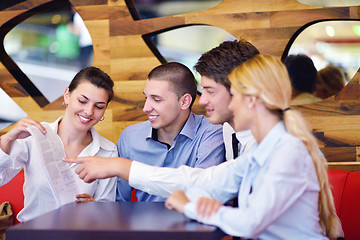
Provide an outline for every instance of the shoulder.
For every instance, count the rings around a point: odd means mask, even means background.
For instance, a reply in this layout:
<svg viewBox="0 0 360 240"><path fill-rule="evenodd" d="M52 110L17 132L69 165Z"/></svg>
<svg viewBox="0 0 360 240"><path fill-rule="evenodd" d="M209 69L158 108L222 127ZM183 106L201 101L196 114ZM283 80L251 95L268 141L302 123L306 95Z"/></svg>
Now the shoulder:
<svg viewBox="0 0 360 240"><path fill-rule="evenodd" d="M121 132L120 137L120 138L125 137L133 136L135 137L144 134L148 134L151 128L150 122L148 121L144 121L146 122L142 122L131 125L127 127Z"/></svg>
<svg viewBox="0 0 360 240"><path fill-rule="evenodd" d="M304 168L306 166L312 162L311 157L305 144L298 138L288 133L284 133L280 138L276 148L277 149L274 153L273 161L275 161L285 167L296 167L300 169Z"/></svg>
<svg viewBox="0 0 360 240"><path fill-rule="evenodd" d="M58 131L59 121L64 117L62 116L58 117L57 120L54 120L56 121L50 123L48 122L41 122L41 123L46 129L50 129L56 132Z"/></svg>
<svg viewBox="0 0 360 240"><path fill-rule="evenodd" d="M148 130L152 127L151 126L149 121L145 121L145 122L136 123L127 127L122 131L126 133L128 132L141 131Z"/></svg>
<svg viewBox="0 0 360 240"><path fill-rule="evenodd" d="M104 137L99 135L100 136L99 139L100 143L102 148L108 148L106 149L111 150L116 149L116 145L112 142Z"/></svg>
<svg viewBox="0 0 360 240"><path fill-rule="evenodd" d="M129 145L127 144L132 143L140 141L146 139L149 134L151 130L151 126L149 121L144 121L146 122L137 123L129 126L124 129L119 136L117 144L124 144Z"/></svg>
<svg viewBox="0 0 360 240"><path fill-rule="evenodd" d="M117 151L116 145L112 142L99 134L97 132L93 127L91 130L91 133L94 141L99 143L99 147L104 150L109 151Z"/></svg>
<svg viewBox="0 0 360 240"><path fill-rule="evenodd" d="M193 115L195 120L195 124L198 131L211 132L218 132L222 133L223 130L223 126L220 124L214 124L210 123L209 119L205 116L204 115L200 115L192 114Z"/></svg>

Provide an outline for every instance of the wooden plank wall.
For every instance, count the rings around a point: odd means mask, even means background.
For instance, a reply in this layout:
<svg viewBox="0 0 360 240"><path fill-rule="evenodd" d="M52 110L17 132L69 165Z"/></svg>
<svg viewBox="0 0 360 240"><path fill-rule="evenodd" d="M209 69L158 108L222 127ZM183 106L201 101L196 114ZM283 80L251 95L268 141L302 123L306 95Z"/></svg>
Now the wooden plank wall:
<svg viewBox="0 0 360 240"><path fill-rule="evenodd" d="M142 110L144 99L142 92L147 74L152 68L160 64L149 49L142 39L142 35L163 29L186 24L207 24L222 28L238 38L243 37L251 42L264 54L270 54L280 57L284 50L290 38L297 29L308 22L321 19L359 19L360 7L340 7L326 8L303 5L294 0L224 0L213 8L197 12L167 17L134 21L131 16L124 0L69 0L84 20L93 40L95 54L94 59L94 65L109 73L115 82L115 98L107 110L105 120L96 126L97 130L104 136L116 143L119 135L124 128L135 123L147 119ZM322 150L330 163L330 168L358 170L357 162L360 162L360 136L359 75L341 92L336 96L316 104L298 107L307 118L319 141ZM2 63L0 63L0 85L29 116L39 121L54 121L63 111L61 107L62 98L42 108L31 98L12 76ZM27 0L4 10L0 12L0 31L4 23L29 10L52 1L46 0ZM204 109L196 103L193 111L197 113L203 113ZM0 135L9 130L10 127L0 131Z"/></svg>

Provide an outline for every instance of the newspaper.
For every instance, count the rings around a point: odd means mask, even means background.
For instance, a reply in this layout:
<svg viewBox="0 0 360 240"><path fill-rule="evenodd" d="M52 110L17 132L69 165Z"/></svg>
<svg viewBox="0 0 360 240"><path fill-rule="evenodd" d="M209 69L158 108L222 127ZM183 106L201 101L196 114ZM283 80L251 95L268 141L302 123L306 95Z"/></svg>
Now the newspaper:
<svg viewBox="0 0 360 240"><path fill-rule="evenodd" d="M67 203L75 201L76 199L75 195L79 193L78 188L75 177L73 171L70 167L69 163L63 162L61 158L66 157L62 142L57 133L48 127L45 127L47 131L45 135L37 128L34 126L29 126L28 130L33 137L33 144L37 145L38 152L37 154L44 165L43 165L48 179L52 186L53 193L56 197L56 200L59 207Z"/></svg>

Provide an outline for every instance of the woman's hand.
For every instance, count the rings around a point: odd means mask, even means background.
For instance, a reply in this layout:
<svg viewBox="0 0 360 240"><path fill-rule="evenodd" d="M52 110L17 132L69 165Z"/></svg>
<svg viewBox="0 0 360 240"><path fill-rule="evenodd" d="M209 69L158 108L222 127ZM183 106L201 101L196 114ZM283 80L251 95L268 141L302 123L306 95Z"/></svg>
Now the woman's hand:
<svg viewBox="0 0 360 240"><path fill-rule="evenodd" d="M38 122L29 118L24 118L19 121L16 124L12 129L1 137L0 146L3 151L8 154L10 150L12 144L16 139L20 139L25 138L31 135L27 129L27 127L31 126L35 126L36 127L44 134L46 134L46 129Z"/></svg>
<svg viewBox="0 0 360 240"><path fill-rule="evenodd" d="M87 194L83 193L84 194L77 194L76 197L76 199L77 197L76 202L80 203L78 202L95 202L95 200L92 195Z"/></svg>
<svg viewBox="0 0 360 240"><path fill-rule="evenodd" d="M166 208L170 209L171 210L175 210L182 214L184 213L183 209L184 209L185 204L189 202L189 200L186 196L184 192L180 190L175 190L167 199L165 203Z"/></svg>
<svg viewBox="0 0 360 240"><path fill-rule="evenodd" d="M212 198L201 197L197 202L196 209L199 218L203 219L207 219L211 217L212 215L216 214L219 209L222 205L222 203Z"/></svg>

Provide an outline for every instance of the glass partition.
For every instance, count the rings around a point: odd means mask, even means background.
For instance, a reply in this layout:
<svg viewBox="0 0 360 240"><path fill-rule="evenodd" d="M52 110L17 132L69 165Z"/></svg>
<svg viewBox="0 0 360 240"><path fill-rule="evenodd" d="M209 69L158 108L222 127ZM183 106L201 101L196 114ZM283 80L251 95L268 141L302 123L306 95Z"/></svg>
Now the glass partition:
<svg viewBox="0 0 360 240"><path fill-rule="evenodd" d="M211 8L219 4L223 0L125 0L132 15L135 20L146 19L160 17L182 14L199 11Z"/></svg>
<svg viewBox="0 0 360 240"><path fill-rule="evenodd" d="M74 10L68 1L51 1L23 13L15 17L1 26L0 31L0 41L4 43L0 47L1 61L11 74L34 100L42 107L62 96L63 92L77 72L84 67L92 65L93 49L91 38L80 16ZM6 94L7 89L0 89L0 99L2 103L0 110L0 129L4 128L13 123L28 115ZM21 1L2 3L0 7L2 9L9 7ZM8 87L5 83L4 87Z"/></svg>
<svg viewBox="0 0 360 240"><path fill-rule="evenodd" d="M92 65L93 54L93 50L91 38L87 29L79 14L75 12L69 3L49 10L35 14L18 24L7 33L4 39L4 49L6 53L17 66L22 73L26 76L40 93L45 97L48 102L52 102L60 97L69 83L78 71L84 67ZM17 79L20 83L22 81Z"/></svg>
<svg viewBox="0 0 360 240"><path fill-rule="evenodd" d="M282 57L283 61L289 55L293 55L304 54L311 58L319 74L318 77L326 71L329 73L328 69L330 68L337 72L341 71L342 77L346 84L351 80L359 68L360 64L360 21L346 19L344 20L323 20L309 23L298 30L291 39L286 48ZM336 75L332 75L331 79L335 79ZM339 92L339 89L333 93Z"/></svg>
<svg viewBox="0 0 360 240"><path fill-rule="evenodd" d="M14 123L27 116L26 112L23 111L6 93L1 87L0 90L0 100L1 104L0 113L0 129L1 129L5 128Z"/></svg>
<svg viewBox="0 0 360 240"><path fill-rule="evenodd" d="M159 59L162 62L170 62L174 61L182 63L192 70L199 84L200 77L193 68L200 56L206 52L217 46L224 41L228 40L231 41L236 39L233 35L222 29L217 27L205 25L191 25L189 26L182 26L175 29L165 30L160 33L144 35L144 38L154 53ZM198 87L199 93L202 90Z"/></svg>

